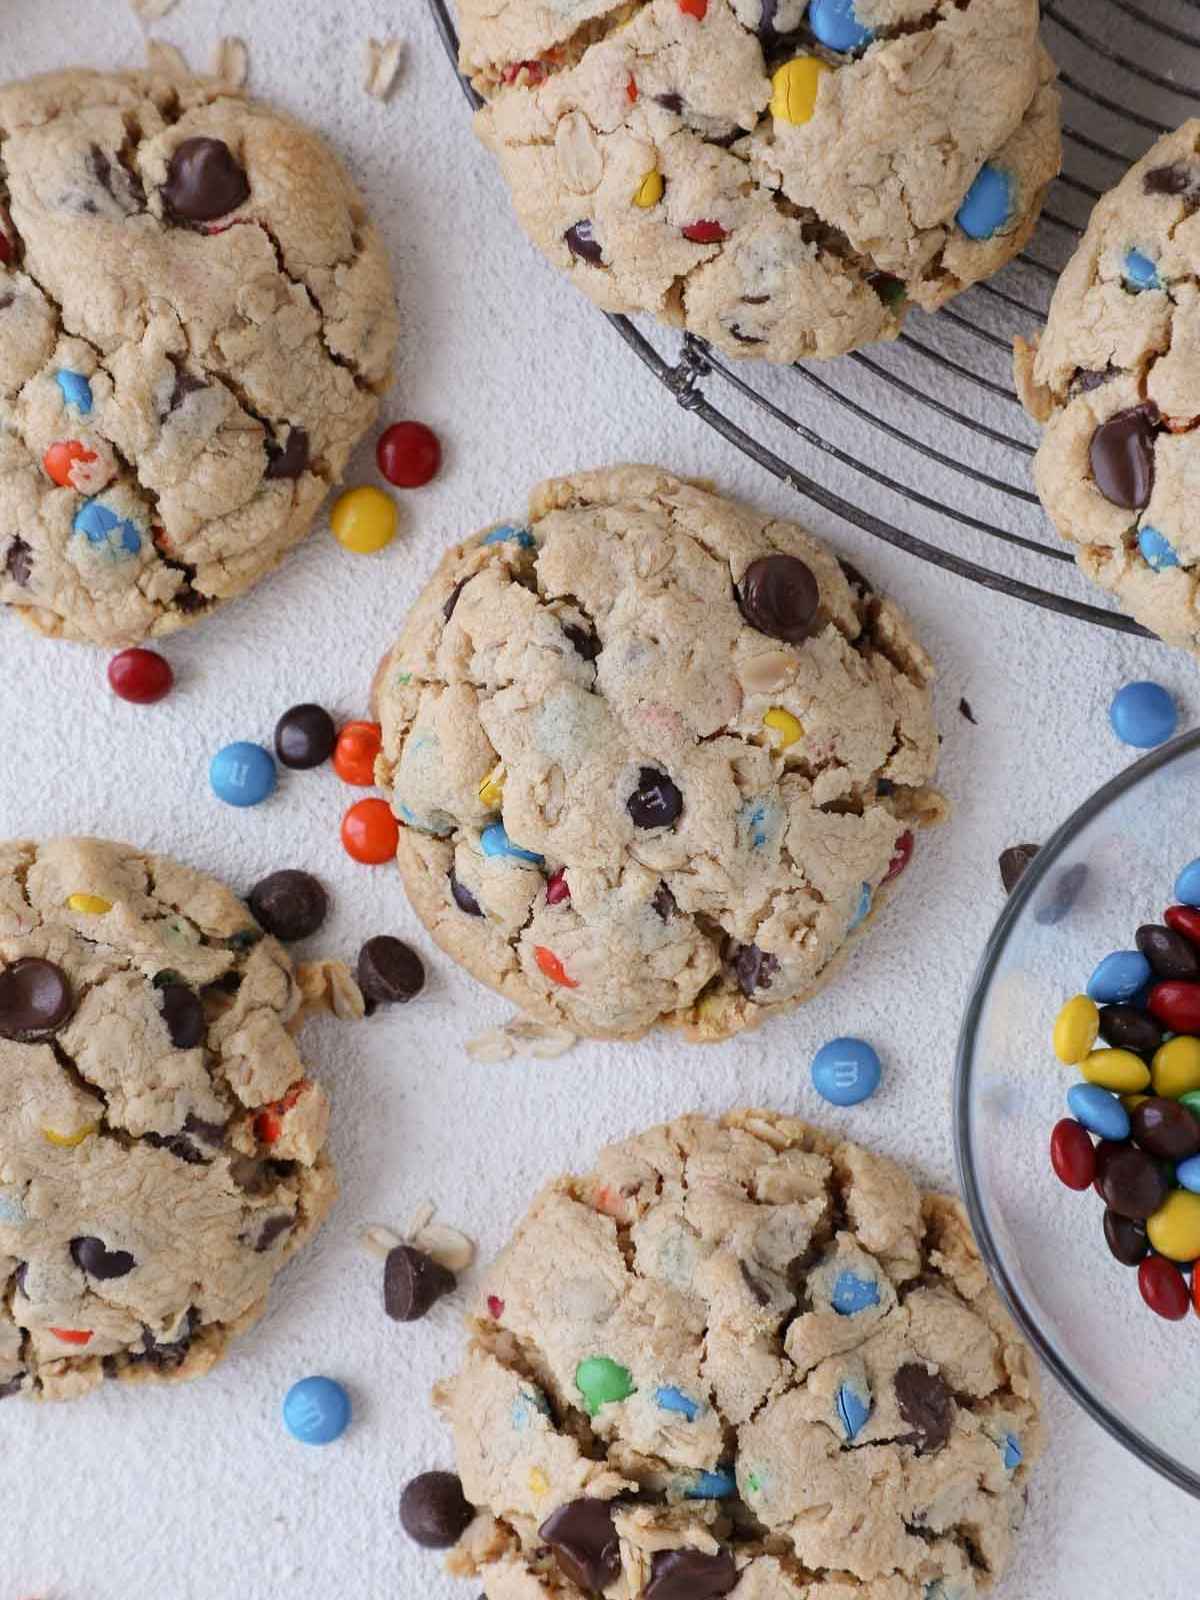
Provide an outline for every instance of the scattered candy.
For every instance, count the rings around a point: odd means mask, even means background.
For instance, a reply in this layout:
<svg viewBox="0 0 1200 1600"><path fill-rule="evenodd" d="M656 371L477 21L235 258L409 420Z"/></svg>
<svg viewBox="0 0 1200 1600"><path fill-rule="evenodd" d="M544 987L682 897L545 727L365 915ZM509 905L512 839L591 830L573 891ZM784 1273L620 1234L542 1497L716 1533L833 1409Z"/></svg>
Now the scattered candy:
<svg viewBox="0 0 1200 1600"><path fill-rule="evenodd" d="M605 1404L620 1402L634 1393L635 1389L630 1371L605 1355L585 1358L577 1367L575 1375L575 1386L583 1397L585 1410L594 1418Z"/></svg>
<svg viewBox="0 0 1200 1600"><path fill-rule="evenodd" d="M368 1014L381 1004L407 1003L421 991L425 983L425 969L417 952L401 940L389 935L378 935L366 940L359 953L356 971L357 982L367 1003Z"/></svg>
<svg viewBox="0 0 1200 1600"><path fill-rule="evenodd" d="M1152 1016L1174 1033L1200 1034L1200 984L1183 981L1164 981L1153 986L1147 998L1147 1006Z"/></svg>
<svg viewBox="0 0 1200 1600"><path fill-rule="evenodd" d="M107 675L110 688L120 698L134 704L152 704L162 699L170 692L174 681L172 668L165 658L155 651L143 648L128 648L111 657L107 667Z"/></svg>
<svg viewBox="0 0 1200 1600"><path fill-rule="evenodd" d="M1087 1081L1121 1094L1135 1094L1148 1087L1151 1079L1150 1070L1141 1058L1132 1052L1120 1049L1108 1048L1091 1051L1081 1064L1082 1075Z"/></svg>
<svg viewBox="0 0 1200 1600"><path fill-rule="evenodd" d="M371 798L358 801L347 810L341 823L341 839L346 852L355 860L363 864L376 865L390 861L395 854L399 839L399 825L386 801L379 798Z"/></svg>
<svg viewBox="0 0 1200 1600"><path fill-rule="evenodd" d="M821 81L832 69L816 56L801 56L786 62L775 71L772 77L772 92L769 108L774 118L796 126L810 122L814 114Z"/></svg>
<svg viewBox="0 0 1200 1600"><path fill-rule="evenodd" d="M425 1548L445 1549L455 1544L475 1515L475 1509L465 1500L461 1481L456 1474L443 1471L433 1471L419 1475L407 1484L401 1495L399 1511L401 1525L410 1538Z"/></svg>
<svg viewBox="0 0 1200 1600"><path fill-rule="evenodd" d="M880 1059L873 1047L859 1038L839 1037L822 1046L813 1058L811 1073L813 1087L828 1102L840 1106L855 1105L870 1097L879 1088L882 1072Z"/></svg>
<svg viewBox="0 0 1200 1600"><path fill-rule="evenodd" d="M637 787L626 802L626 808L635 825L643 830L672 826L683 811L683 796L669 776L654 767L640 767Z"/></svg>
<svg viewBox="0 0 1200 1600"><path fill-rule="evenodd" d="M1156 266L1153 260L1135 248L1130 248L1125 255L1122 271L1122 276L1126 287L1134 293L1162 287Z"/></svg>
<svg viewBox="0 0 1200 1600"><path fill-rule="evenodd" d="M1099 1013L1099 1032L1106 1042L1113 1047L1128 1049L1140 1054L1152 1054L1163 1041L1163 1029L1154 1019L1134 1005L1117 1004L1104 1006Z"/></svg>
<svg viewBox="0 0 1200 1600"><path fill-rule="evenodd" d="M453 1292L457 1285L456 1275L427 1254L407 1244L402 1244L388 1252L384 1274L384 1306L386 1314L395 1321L408 1322L422 1319L438 1300Z"/></svg>
<svg viewBox="0 0 1200 1600"><path fill-rule="evenodd" d="M85 502L76 513L72 525L74 532L81 535L94 547L106 549L114 559L127 559L137 554L141 548L142 540L138 529L131 520L120 516L98 500L93 499Z"/></svg>
<svg viewBox="0 0 1200 1600"><path fill-rule="evenodd" d="M336 737L336 728L332 717L323 707L312 703L303 703L291 707L283 713L276 725L274 739L276 755L281 764L291 769L308 770L321 765L332 753Z"/></svg>
<svg viewBox="0 0 1200 1600"><path fill-rule="evenodd" d="M1176 1180L1182 1188L1196 1194L1200 1194L1200 1155L1194 1155L1178 1164L1175 1174Z"/></svg>
<svg viewBox="0 0 1200 1600"><path fill-rule="evenodd" d="M848 1382L843 1382L838 1388L835 1404L837 1414L847 1443L852 1443L865 1425L870 1415L871 1407L870 1396L864 1397L860 1391Z"/></svg>
<svg viewBox="0 0 1200 1600"><path fill-rule="evenodd" d="M1149 1224L1149 1220L1158 1214L1168 1198L1170 1186L1161 1169L1146 1152L1129 1143L1102 1141L1096 1152L1096 1188L1108 1208L1119 1215Z"/></svg>
<svg viewBox="0 0 1200 1600"><path fill-rule="evenodd" d="M856 50L870 42L874 31L859 21L855 11L854 0L811 0L808 13L808 23L818 41L833 51L844 53Z"/></svg>
<svg viewBox="0 0 1200 1600"><path fill-rule="evenodd" d="M838 1315L852 1316L878 1305L880 1300L878 1284L872 1280L861 1278L849 1270L840 1273L834 1284L830 1301L831 1307Z"/></svg>
<svg viewBox="0 0 1200 1600"><path fill-rule="evenodd" d="M1053 1048L1058 1060L1066 1065L1078 1065L1093 1050L1099 1030L1100 1013L1093 1000L1084 995L1078 995L1064 1004L1054 1025Z"/></svg>
<svg viewBox="0 0 1200 1600"><path fill-rule="evenodd" d="M342 1385L325 1376L310 1376L299 1381L290 1388L283 1402L283 1419L289 1433L300 1442L312 1445L325 1445L337 1440L345 1431L351 1419L351 1404L349 1396Z"/></svg>
<svg viewBox="0 0 1200 1600"><path fill-rule="evenodd" d="M505 1307L504 1301L495 1295L488 1295L486 1299L486 1305L489 1317L497 1322L503 1315Z"/></svg>
<svg viewBox="0 0 1200 1600"><path fill-rule="evenodd" d="M1114 1211L1106 1210L1103 1225L1104 1236L1113 1257L1124 1266L1137 1266L1149 1251L1149 1244L1144 1223L1120 1216Z"/></svg>
<svg viewBox="0 0 1200 1600"><path fill-rule="evenodd" d="M1144 560L1156 572L1164 571L1179 565L1179 558L1169 541L1158 529L1148 525L1143 525L1138 534L1138 546Z"/></svg>
<svg viewBox="0 0 1200 1600"><path fill-rule="evenodd" d="M65 1134L46 1127L41 1128L42 1137L53 1146L64 1149L74 1149L98 1131L98 1124L93 1122L84 1125L73 1133Z"/></svg>
<svg viewBox="0 0 1200 1600"><path fill-rule="evenodd" d="M1184 935L1168 926L1144 923L1137 931L1135 941L1139 950L1149 962L1155 975L1162 979L1200 979L1200 953Z"/></svg>
<svg viewBox="0 0 1200 1600"><path fill-rule="evenodd" d="M1189 1303L1187 1284L1178 1268L1160 1256L1148 1255L1141 1262L1138 1269L1138 1283L1143 1299L1153 1312L1168 1320L1180 1320L1187 1314Z"/></svg>
<svg viewBox="0 0 1200 1600"><path fill-rule="evenodd" d="M864 882L860 887L858 898L848 926L848 931L852 932L864 922L871 909L873 894L869 883Z"/></svg>
<svg viewBox="0 0 1200 1600"><path fill-rule="evenodd" d="M1090 1132L1101 1138L1117 1141L1127 1138L1130 1132L1129 1115L1115 1094L1096 1085L1079 1083L1068 1090L1067 1101L1072 1115Z"/></svg>
<svg viewBox="0 0 1200 1600"><path fill-rule="evenodd" d="M338 732L333 752L333 766L339 777L349 785L370 786L374 783L375 761L382 747L382 737L380 724L368 721L351 721Z"/></svg>
<svg viewBox="0 0 1200 1600"><path fill-rule="evenodd" d="M678 7L681 13L692 17L699 21L703 20L707 13L708 0L678 0Z"/></svg>
<svg viewBox="0 0 1200 1600"><path fill-rule="evenodd" d="M1151 1246L1161 1255L1177 1262L1189 1263L1200 1257L1200 1196L1181 1188L1168 1193L1160 1207L1147 1219L1147 1232Z"/></svg>
<svg viewBox="0 0 1200 1600"><path fill-rule="evenodd" d="M1183 903L1183 907L1200 907L1200 857L1188 863L1178 874L1174 888L1175 899ZM1166 919L1168 924L1187 934L1188 929L1177 916L1173 922L1169 912Z"/></svg>
<svg viewBox="0 0 1200 1600"><path fill-rule="evenodd" d="M1181 905L1168 907L1164 913L1164 923L1173 930L1180 933L1194 944L1200 944L1200 912L1191 906Z"/></svg>
<svg viewBox="0 0 1200 1600"><path fill-rule="evenodd" d="M1132 1136L1137 1144L1155 1158L1182 1163L1200 1153L1200 1121L1183 1102L1159 1096L1143 1097L1131 1112Z"/></svg>
<svg viewBox="0 0 1200 1600"><path fill-rule="evenodd" d="M1055 1173L1063 1184L1074 1190L1083 1191L1090 1187L1095 1177L1095 1158L1094 1147L1085 1129L1071 1118L1064 1118L1057 1123L1052 1131L1050 1145L1051 1162Z"/></svg>
<svg viewBox="0 0 1200 1600"><path fill-rule="evenodd" d="M436 434L425 424L415 421L404 421L390 425L379 438L376 449L377 464L382 475L396 487L417 488L427 484L438 474L442 457L441 444Z"/></svg>
<svg viewBox="0 0 1200 1600"><path fill-rule="evenodd" d="M779 735L776 747L781 750L786 750L804 738L804 725L786 709L779 707L772 707L762 716L763 725Z"/></svg>
<svg viewBox="0 0 1200 1600"><path fill-rule="evenodd" d="M93 1330L83 1330L67 1329L54 1326L50 1326L47 1330L64 1343L79 1346L83 1346L90 1342L93 1336Z"/></svg>
<svg viewBox="0 0 1200 1600"><path fill-rule="evenodd" d="M571 894L565 873L565 869L560 868L547 879L546 890L546 903L551 906L570 901Z"/></svg>
<svg viewBox="0 0 1200 1600"><path fill-rule="evenodd" d="M309 937L321 927L328 912L328 899L324 888L313 875L298 869L284 869L271 874L256 883L246 901L257 922L269 933L286 943Z"/></svg>
<svg viewBox="0 0 1200 1600"><path fill-rule="evenodd" d="M1152 978L1152 970L1149 963L1139 950L1114 952L1102 959L1093 972L1087 986L1087 995L1094 1001L1105 1003L1125 1002L1134 998Z"/></svg>
<svg viewBox="0 0 1200 1600"><path fill-rule="evenodd" d="M1113 731L1121 741L1135 748L1146 749L1155 747L1174 736L1178 722L1178 712L1170 693L1161 685L1148 681L1139 681L1123 686L1114 696L1110 704L1109 718Z"/></svg>
<svg viewBox="0 0 1200 1600"><path fill-rule="evenodd" d="M970 239L983 240L992 238L1009 221L1014 209L1014 180L1012 174L986 161L971 184L956 216L957 225Z"/></svg>
<svg viewBox="0 0 1200 1600"><path fill-rule="evenodd" d="M655 1390L655 1402L661 1410L680 1415L688 1422L694 1421L701 1408L700 1403L674 1386L662 1386Z"/></svg>
<svg viewBox="0 0 1200 1600"><path fill-rule="evenodd" d="M1151 1072L1154 1094L1175 1101L1187 1093L1200 1089L1200 1039L1181 1034L1162 1044L1153 1054Z"/></svg>
<svg viewBox="0 0 1200 1600"><path fill-rule="evenodd" d="M97 454L76 439L52 443L43 455L43 468L54 483L61 487L77 487L73 479L77 463L87 466L97 461Z"/></svg>
<svg viewBox="0 0 1200 1600"><path fill-rule="evenodd" d="M227 804L237 807L249 807L265 801L275 790L277 781L275 762L269 752L260 745L246 741L238 741L224 747L211 759L209 774L211 787L218 798Z"/></svg>
<svg viewBox="0 0 1200 1600"><path fill-rule="evenodd" d="M331 527L335 537L343 547L355 553L375 553L387 546L395 536L397 524L396 506L389 495L374 486L362 486L344 493L336 500L330 514Z"/></svg>

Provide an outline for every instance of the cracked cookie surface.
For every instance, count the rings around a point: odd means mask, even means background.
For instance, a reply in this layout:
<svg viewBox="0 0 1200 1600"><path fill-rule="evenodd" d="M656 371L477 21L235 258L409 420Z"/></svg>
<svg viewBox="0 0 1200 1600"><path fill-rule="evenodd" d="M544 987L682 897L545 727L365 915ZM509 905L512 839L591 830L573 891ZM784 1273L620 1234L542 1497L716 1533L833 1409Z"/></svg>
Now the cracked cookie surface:
<svg viewBox="0 0 1200 1600"><path fill-rule="evenodd" d="M1117 597L1124 610L1170 643L1200 654L1200 523L1194 488L1200 476L1200 203L1200 120L1192 120L1159 141L1096 206L1080 245L1059 280L1042 336L1033 346L1017 340L1016 378L1026 410L1046 427L1034 466L1035 483L1047 512L1086 574Z"/></svg>
<svg viewBox="0 0 1200 1600"><path fill-rule="evenodd" d="M527 521L494 526L448 551L377 674L374 698L384 740L376 771L401 823L398 861L411 902L441 948L528 1013L595 1037L635 1037L664 1020L700 1039L723 1038L807 997L892 883L898 843L916 826L942 817L942 797L927 787L937 763L929 661L899 610L802 530L648 466L622 466L551 480L533 491Z"/></svg>
<svg viewBox="0 0 1200 1600"><path fill-rule="evenodd" d="M325 1092L308 1078L291 1033L310 999L304 976L229 889L191 869L127 846L88 838L0 844L0 1393L71 1399L109 1376L126 1379L185 1378L208 1371L233 1337L261 1316L272 1278L319 1226L337 1193L333 1171L323 1151L329 1112Z"/></svg>
<svg viewBox="0 0 1200 1600"><path fill-rule="evenodd" d="M450 1559L451 1570L479 1581L488 1600L565 1600L593 1592L615 1600L679 1600L735 1593L737 1600L967 1600L987 1590L1008 1564L1042 1437L1036 1367L989 1284L958 1201L920 1191L896 1163L776 1113L740 1110L717 1120L691 1115L606 1148L590 1174L560 1178L542 1191L485 1278L463 1369L434 1393L451 1426L464 1495L478 1511Z"/></svg>
<svg viewBox="0 0 1200 1600"><path fill-rule="evenodd" d="M522 226L550 260L608 312L646 311L703 336L728 354L783 362L838 355L874 340L896 338L909 305L932 309L1006 263L1027 241L1060 160L1059 112L1053 65L1039 44L1036 0L807 0L461 0L461 64L487 102L476 118L477 131L500 161Z"/></svg>
<svg viewBox="0 0 1200 1600"><path fill-rule="evenodd" d="M76 70L0 87L0 599L42 632L116 647L170 632L250 587L305 535L323 498L376 414L398 333L391 280L383 245L346 173L315 133L211 79Z"/></svg>

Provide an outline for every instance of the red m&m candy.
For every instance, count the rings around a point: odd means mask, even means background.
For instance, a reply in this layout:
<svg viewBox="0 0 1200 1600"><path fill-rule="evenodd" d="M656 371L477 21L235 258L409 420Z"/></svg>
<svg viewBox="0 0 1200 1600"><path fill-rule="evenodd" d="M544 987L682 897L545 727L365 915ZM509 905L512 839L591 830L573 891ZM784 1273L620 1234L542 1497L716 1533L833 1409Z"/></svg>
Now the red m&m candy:
<svg viewBox="0 0 1200 1600"><path fill-rule="evenodd" d="M424 424L416 421L405 421L390 425L378 440L376 452L379 470L388 481L397 487L412 488L424 486L437 474L441 461L441 445L435 433Z"/></svg>
<svg viewBox="0 0 1200 1600"><path fill-rule="evenodd" d="M906 831L897 839L893 855L883 881L885 883L893 880L906 868L912 856L915 842L911 831Z"/></svg>
<svg viewBox="0 0 1200 1600"><path fill-rule="evenodd" d="M1168 980L1156 984L1150 991L1147 1000L1147 1008L1154 1018L1175 1033L1200 1034L1200 982L1181 980Z"/></svg>
<svg viewBox="0 0 1200 1600"><path fill-rule="evenodd" d="M1200 909L1189 906L1176 905L1167 908L1164 914L1164 921L1166 925L1195 943L1200 944Z"/></svg>
<svg viewBox="0 0 1200 1600"><path fill-rule="evenodd" d="M1051 1135L1050 1148L1051 1162L1055 1173L1064 1185L1076 1191L1086 1190L1096 1177L1096 1163L1095 1152L1090 1137L1082 1125L1071 1118L1064 1118L1055 1125Z"/></svg>
<svg viewBox="0 0 1200 1600"><path fill-rule="evenodd" d="M107 674L110 687L118 697L135 704L150 704L158 701L167 695L173 684L173 671L166 659L155 651L142 648L130 648L118 653L108 663Z"/></svg>
<svg viewBox="0 0 1200 1600"><path fill-rule="evenodd" d="M546 899L547 905L556 905L570 900L571 896L570 888L565 875L565 869L560 868L548 878L546 889Z"/></svg>
<svg viewBox="0 0 1200 1600"><path fill-rule="evenodd" d="M708 244L722 241L728 237L726 229L718 222L711 219L699 219L682 227L683 235L690 241L703 244Z"/></svg>
<svg viewBox="0 0 1200 1600"><path fill-rule="evenodd" d="M1158 1315L1168 1320L1181 1320L1189 1310L1189 1295L1186 1280L1177 1266L1158 1255L1148 1255L1140 1264L1138 1270L1139 1289L1146 1304Z"/></svg>
<svg viewBox="0 0 1200 1600"><path fill-rule="evenodd" d="M347 810L341 824L341 836L344 848L353 859L364 864L382 864L392 859L395 854L399 838L399 825L387 802L379 798L369 798L358 801Z"/></svg>
<svg viewBox="0 0 1200 1600"><path fill-rule="evenodd" d="M493 1294L487 1296L486 1304L489 1316L497 1322L502 1316L505 1308L505 1302L499 1297Z"/></svg>

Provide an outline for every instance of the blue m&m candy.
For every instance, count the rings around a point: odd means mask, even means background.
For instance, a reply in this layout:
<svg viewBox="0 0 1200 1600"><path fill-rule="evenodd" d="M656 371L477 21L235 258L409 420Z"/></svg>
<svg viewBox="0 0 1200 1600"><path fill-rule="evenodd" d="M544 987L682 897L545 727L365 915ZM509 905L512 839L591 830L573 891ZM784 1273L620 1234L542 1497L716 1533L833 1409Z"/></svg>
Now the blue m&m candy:
<svg viewBox="0 0 1200 1600"><path fill-rule="evenodd" d="M1127 252L1123 262L1122 275L1126 287L1136 294L1149 289L1162 288L1156 265L1149 257L1135 248L1131 248Z"/></svg>
<svg viewBox="0 0 1200 1600"><path fill-rule="evenodd" d="M880 1304L879 1285L872 1279L863 1278L849 1270L843 1270L837 1277L832 1290L830 1304L835 1313L842 1316L853 1316Z"/></svg>
<svg viewBox="0 0 1200 1600"><path fill-rule="evenodd" d="M869 883L864 882L861 886L855 909L848 927L848 931L853 931L864 921L871 908L873 897L873 892Z"/></svg>
<svg viewBox="0 0 1200 1600"><path fill-rule="evenodd" d="M1154 747L1173 737L1178 723L1178 712L1172 697L1164 687L1151 681L1137 681L1123 686L1114 696L1110 705L1109 718L1113 731L1121 741L1136 748L1147 749Z"/></svg>
<svg viewBox="0 0 1200 1600"><path fill-rule="evenodd" d="M73 531L82 536L94 547L106 547L114 558L135 556L141 548L141 535L132 521L119 515L100 501L95 499L86 501L80 508L73 519Z"/></svg>
<svg viewBox="0 0 1200 1600"><path fill-rule="evenodd" d="M698 1471L695 1478L684 1490L685 1499L715 1499L729 1497L736 1493L737 1485L733 1473L722 1469L714 1471Z"/></svg>
<svg viewBox="0 0 1200 1600"><path fill-rule="evenodd" d="M276 787L277 778L274 760L264 747L248 741L239 741L223 747L212 759L209 773L211 787L218 798L229 805L240 807L256 805L269 797Z"/></svg>
<svg viewBox="0 0 1200 1600"><path fill-rule="evenodd" d="M344 1433L351 1419L351 1404L349 1396L342 1385L325 1376L310 1376L299 1381L290 1388L284 1400L282 1410L284 1423L292 1437L305 1444L322 1445L331 1443Z"/></svg>
<svg viewBox="0 0 1200 1600"><path fill-rule="evenodd" d="M1117 1095L1099 1086L1088 1083L1075 1084L1067 1093L1067 1103L1072 1116L1090 1132L1103 1139L1119 1141L1129 1138L1131 1127L1129 1115Z"/></svg>
<svg viewBox="0 0 1200 1600"><path fill-rule="evenodd" d="M490 857L505 857L525 861L537 865L543 864L544 858L538 853L519 847L510 840L502 823L496 822L483 829L480 838L480 845L484 855Z"/></svg>
<svg viewBox="0 0 1200 1600"><path fill-rule="evenodd" d="M527 528L505 524L494 529L486 535L482 541L485 546L505 542L513 542L523 549L534 548L535 540Z"/></svg>
<svg viewBox="0 0 1200 1600"><path fill-rule="evenodd" d="M1145 524L1136 536L1140 553L1147 564L1155 571L1162 571L1179 565L1179 559L1174 549L1164 535L1155 527Z"/></svg>
<svg viewBox="0 0 1200 1600"><path fill-rule="evenodd" d="M1193 860L1183 867L1177 877L1174 887L1174 898L1182 904L1200 908L1200 857Z"/></svg>
<svg viewBox="0 0 1200 1600"><path fill-rule="evenodd" d="M873 38L873 30L860 22L855 12L854 0L811 0L808 16L809 24L815 37L829 49L839 52L849 52L861 48Z"/></svg>
<svg viewBox="0 0 1200 1600"><path fill-rule="evenodd" d="M956 216L957 225L970 239L983 240L993 237L1009 219L1013 210L1014 182L1011 174L987 161L980 169L967 192Z"/></svg>
<svg viewBox="0 0 1200 1600"><path fill-rule="evenodd" d="M863 1040L850 1037L839 1037L822 1046L813 1059L811 1073L813 1086L824 1099L835 1105L848 1106L860 1103L875 1092L880 1083L882 1071L880 1059L875 1050Z"/></svg>
<svg viewBox="0 0 1200 1600"><path fill-rule="evenodd" d="M1133 1001L1143 987L1151 981L1152 972L1149 961L1139 950L1110 952L1095 968L1087 985L1086 993L1093 1001L1103 1004L1126 1003Z"/></svg>
<svg viewBox="0 0 1200 1600"><path fill-rule="evenodd" d="M1177 1165L1175 1169L1175 1180L1183 1188L1195 1193L1200 1193L1200 1154L1188 1158Z"/></svg>
<svg viewBox="0 0 1200 1600"><path fill-rule="evenodd" d="M82 414L90 414L93 408L93 398L90 383L85 376L67 369L59 369L55 375L55 380L60 390L65 404L69 405Z"/></svg>

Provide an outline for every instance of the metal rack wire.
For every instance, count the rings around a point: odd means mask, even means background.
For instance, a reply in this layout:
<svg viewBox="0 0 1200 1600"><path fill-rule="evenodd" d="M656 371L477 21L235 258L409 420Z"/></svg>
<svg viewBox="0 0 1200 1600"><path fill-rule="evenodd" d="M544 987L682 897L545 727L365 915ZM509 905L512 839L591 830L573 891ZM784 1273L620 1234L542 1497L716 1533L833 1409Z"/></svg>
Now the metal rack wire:
<svg viewBox="0 0 1200 1600"><path fill-rule="evenodd" d="M1078 241L1092 205L1157 138L1192 114L1200 97L1200 0L1043 0L1043 38L1059 65L1064 117L1064 171L1053 185L1036 235L1021 256L990 282L977 285L934 316L913 311L899 340L840 358L780 369L756 362L727 362L700 339L608 314L613 328L680 404L797 492L877 538L966 579L1052 611L1132 635L1146 632L1132 620L1087 598L1094 594L1041 512L1029 475L1037 434L1020 407L1011 380L1011 343L1015 334L1031 335L1044 320L1056 279ZM457 37L446 0L427 0L451 62L457 63ZM480 101L461 76L460 85L473 106Z"/></svg>

